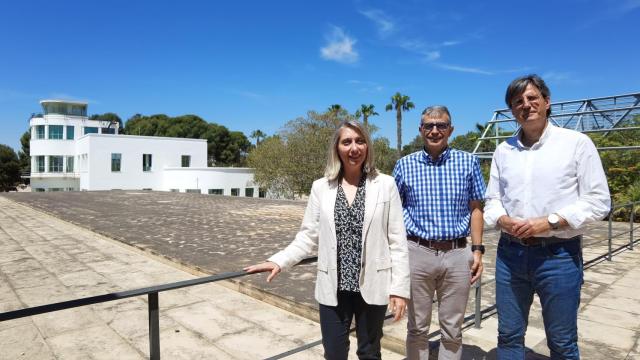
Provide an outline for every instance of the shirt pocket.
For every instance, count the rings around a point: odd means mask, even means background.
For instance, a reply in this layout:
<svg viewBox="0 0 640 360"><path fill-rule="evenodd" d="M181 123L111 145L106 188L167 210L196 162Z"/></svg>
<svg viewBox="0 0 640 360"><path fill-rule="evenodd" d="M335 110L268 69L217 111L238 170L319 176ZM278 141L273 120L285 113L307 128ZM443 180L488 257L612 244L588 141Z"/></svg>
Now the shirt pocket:
<svg viewBox="0 0 640 360"><path fill-rule="evenodd" d="M328 273L328 264L326 262L322 261L317 263L317 267L318 271L326 273Z"/></svg>
<svg viewBox="0 0 640 360"><path fill-rule="evenodd" d="M392 267L392 263L390 258L380 258L376 259L376 269L379 271L389 269Z"/></svg>

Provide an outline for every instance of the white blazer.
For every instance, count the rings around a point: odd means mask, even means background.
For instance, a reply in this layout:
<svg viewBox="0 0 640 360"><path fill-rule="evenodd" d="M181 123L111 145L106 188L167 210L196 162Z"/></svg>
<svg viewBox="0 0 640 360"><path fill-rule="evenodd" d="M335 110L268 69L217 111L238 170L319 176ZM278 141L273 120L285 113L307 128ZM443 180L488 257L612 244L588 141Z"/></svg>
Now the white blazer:
<svg viewBox="0 0 640 360"><path fill-rule="evenodd" d="M390 294L409 299L410 293L410 284L407 243L401 203L395 181L391 176L379 174L375 176L367 176L365 188L365 211L362 235L361 268L359 282L361 295L367 304L384 305L388 304ZM292 243L283 250L272 256L269 260L277 264L284 270L296 264L305 257L312 255L314 248L318 247L317 275L315 293L316 300L322 305L337 306L337 243L334 216L334 210L337 193L337 181L329 181L326 177L314 181L301 227Z"/></svg>

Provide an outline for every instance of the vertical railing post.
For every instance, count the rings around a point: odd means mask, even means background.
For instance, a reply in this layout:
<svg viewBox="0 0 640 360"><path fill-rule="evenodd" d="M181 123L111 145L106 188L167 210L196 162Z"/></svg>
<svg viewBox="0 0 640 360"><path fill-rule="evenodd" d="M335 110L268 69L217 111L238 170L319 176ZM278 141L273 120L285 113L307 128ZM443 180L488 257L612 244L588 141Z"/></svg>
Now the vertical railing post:
<svg viewBox="0 0 640 360"><path fill-rule="evenodd" d="M159 308L158 293L154 292L148 294L148 304L149 328L150 360L160 360L159 318Z"/></svg>
<svg viewBox="0 0 640 360"><path fill-rule="evenodd" d="M630 206L631 206L630 219L630 236L629 240L630 242L629 244L630 250L633 250L634 244L634 226L635 210L635 202L632 202Z"/></svg>
<svg viewBox="0 0 640 360"><path fill-rule="evenodd" d="M481 322L482 318L481 313L481 295L482 279L481 277L477 279L475 290L475 318L474 327L477 328L481 328Z"/></svg>
<svg viewBox="0 0 640 360"><path fill-rule="evenodd" d="M613 210L613 206L609 214L608 225L608 251L607 260L610 261L612 260L612 226Z"/></svg>

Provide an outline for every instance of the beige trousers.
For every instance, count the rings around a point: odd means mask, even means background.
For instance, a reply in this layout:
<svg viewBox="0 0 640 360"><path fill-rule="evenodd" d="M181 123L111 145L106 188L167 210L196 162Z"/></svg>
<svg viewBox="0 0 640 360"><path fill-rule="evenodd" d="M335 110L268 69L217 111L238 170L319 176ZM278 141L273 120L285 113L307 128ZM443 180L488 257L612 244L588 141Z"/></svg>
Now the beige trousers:
<svg viewBox="0 0 640 360"><path fill-rule="evenodd" d="M420 246L414 242L408 241L411 276L411 297L408 308L408 327L406 343L407 360L429 360L429 346L428 337L431 320L434 293L437 297L438 307L438 316L441 332L441 337L438 359L460 359L462 354L462 333L461 328L469 295L471 274L470 269L473 263L473 256L469 246L463 248L444 251L439 251Z"/></svg>

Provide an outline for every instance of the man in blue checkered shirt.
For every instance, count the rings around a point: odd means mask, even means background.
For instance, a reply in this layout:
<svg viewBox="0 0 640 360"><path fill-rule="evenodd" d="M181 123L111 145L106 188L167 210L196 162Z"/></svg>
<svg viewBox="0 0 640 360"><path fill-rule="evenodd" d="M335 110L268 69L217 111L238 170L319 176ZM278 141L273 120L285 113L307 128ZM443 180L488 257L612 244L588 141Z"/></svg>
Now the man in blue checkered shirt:
<svg viewBox="0 0 640 360"><path fill-rule="evenodd" d="M483 217L482 204L485 188L478 159L469 153L452 149L448 145L448 140L453 131L450 114L446 106L433 106L423 110L419 130L424 143L423 150L407 155L398 161L393 172L402 202L409 249L411 274L411 298L408 308L408 326L406 346L408 360L426 360L430 357L428 337L434 293L437 297L441 339L439 350L439 359L460 359L462 352L462 324L471 284L478 280L483 270L482 257L484 250L482 243ZM467 238L470 234L472 246L467 246Z"/></svg>

